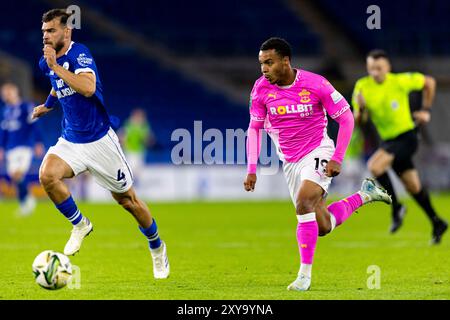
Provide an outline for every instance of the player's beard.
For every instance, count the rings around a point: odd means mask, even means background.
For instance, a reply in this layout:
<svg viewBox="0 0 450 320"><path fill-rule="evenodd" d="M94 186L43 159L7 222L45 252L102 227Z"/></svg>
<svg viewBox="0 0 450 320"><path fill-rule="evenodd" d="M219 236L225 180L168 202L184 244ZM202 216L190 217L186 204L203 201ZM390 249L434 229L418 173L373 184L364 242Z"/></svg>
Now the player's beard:
<svg viewBox="0 0 450 320"><path fill-rule="evenodd" d="M55 44L54 48L56 52L56 55L57 53L58 55L64 46L64 42L62 38L61 40L60 40Z"/></svg>

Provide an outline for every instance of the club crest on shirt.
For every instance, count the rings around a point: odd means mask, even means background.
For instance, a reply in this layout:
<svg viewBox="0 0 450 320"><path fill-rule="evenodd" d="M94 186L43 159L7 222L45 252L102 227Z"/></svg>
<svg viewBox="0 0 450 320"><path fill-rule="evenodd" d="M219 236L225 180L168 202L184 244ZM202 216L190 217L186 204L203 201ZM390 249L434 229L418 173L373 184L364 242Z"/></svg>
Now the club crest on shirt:
<svg viewBox="0 0 450 320"><path fill-rule="evenodd" d="M308 91L304 89L302 89L302 90L299 94L300 98L300 102L305 103L307 103L311 101L310 96L311 93Z"/></svg>

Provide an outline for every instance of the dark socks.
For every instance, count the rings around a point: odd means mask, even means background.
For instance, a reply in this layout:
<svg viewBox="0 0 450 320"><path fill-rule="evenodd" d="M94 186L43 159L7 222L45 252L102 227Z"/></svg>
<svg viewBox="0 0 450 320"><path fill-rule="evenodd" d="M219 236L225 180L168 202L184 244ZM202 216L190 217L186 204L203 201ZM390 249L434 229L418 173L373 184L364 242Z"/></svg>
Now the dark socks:
<svg viewBox="0 0 450 320"><path fill-rule="evenodd" d="M376 179L380 184L388 193L390 196L391 194L392 202L392 210L394 218L396 218L397 213L398 215L398 210L401 206L401 204L399 203L395 192L390 178L387 172L384 173L384 174L378 177L376 177Z"/></svg>
<svg viewBox="0 0 450 320"><path fill-rule="evenodd" d="M17 185L18 197L21 204L23 204L25 201L28 194L28 187L26 179L24 179L19 183Z"/></svg>
<svg viewBox="0 0 450 320"><path fill-rule="evenodd" d="M423 188L420 192L416 194L412 194L412 196L420 206L425 212L433 224L439 223L442 221L441 220L437 215L431 203L429 194L425 188Z"/></svg>

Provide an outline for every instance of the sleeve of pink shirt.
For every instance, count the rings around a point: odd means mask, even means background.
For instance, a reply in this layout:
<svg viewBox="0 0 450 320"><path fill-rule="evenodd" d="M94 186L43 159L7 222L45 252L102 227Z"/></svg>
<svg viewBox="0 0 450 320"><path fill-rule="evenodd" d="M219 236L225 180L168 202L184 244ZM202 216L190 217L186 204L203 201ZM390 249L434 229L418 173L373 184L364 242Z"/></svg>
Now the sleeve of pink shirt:
<svg viewBox="0 0 450 320"><path fill-rule="evenodd" d="M342 163L347 149L350 142L354 126L354 120L353 115L350 109L350 106L344 97L325 79L323 79L320 86L320 93L322 104L325 109L332 119L339 123L338 137L337 138L335 152L331 159L339 163Z"/></svg>
<svg viewBox="0 0 450 320"><path fill-rule="evenodd" d="M250 122L247 135L247 143L246 147L248 164L247 167L247 173L252 174L256 173L257 164L260 152L261 146L262 129L264 128L264 124L267 113L266 109L265 104L260 101L260 97L258 89L258 81L254 87L251 94L250 101Z"/></svg>

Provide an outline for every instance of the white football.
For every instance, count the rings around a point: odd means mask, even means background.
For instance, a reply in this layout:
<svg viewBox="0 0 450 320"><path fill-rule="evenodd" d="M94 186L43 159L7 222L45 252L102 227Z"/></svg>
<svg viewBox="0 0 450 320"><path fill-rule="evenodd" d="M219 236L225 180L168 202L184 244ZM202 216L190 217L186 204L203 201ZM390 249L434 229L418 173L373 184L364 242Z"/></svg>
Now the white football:
<svg viewBox="0 0 450 320"><path fill-rule="evenodd" d="M37 284L46 289L53 290L63 288L71 280L72 274L72 266L70 260L66 255L51 250L47 250L40 253L35 259L32 265L33 273Z"/></svg>

